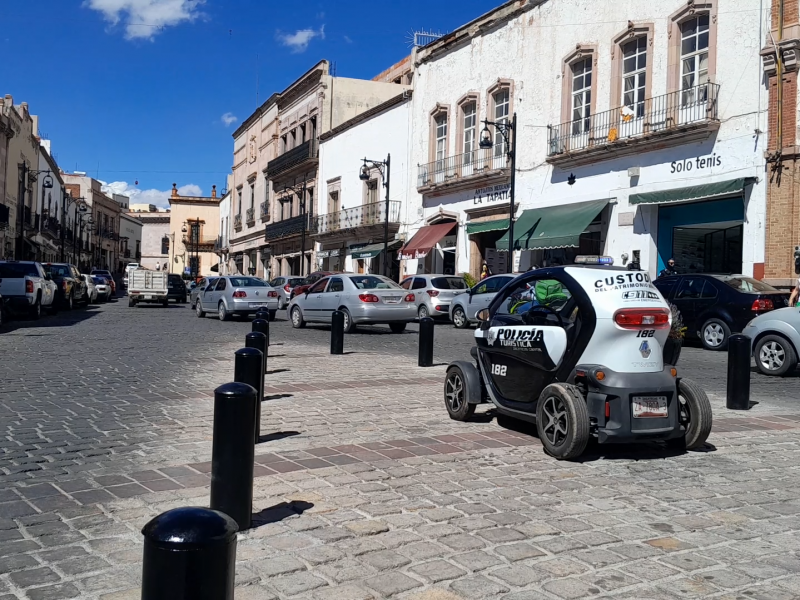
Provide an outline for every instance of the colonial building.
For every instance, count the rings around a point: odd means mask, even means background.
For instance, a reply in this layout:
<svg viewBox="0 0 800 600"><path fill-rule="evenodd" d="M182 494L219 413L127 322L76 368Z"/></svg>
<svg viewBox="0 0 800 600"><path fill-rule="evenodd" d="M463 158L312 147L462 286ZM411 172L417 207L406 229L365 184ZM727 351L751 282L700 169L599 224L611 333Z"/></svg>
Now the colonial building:
<svg viewBox="0 0 800 600"><path fill-rule="evenodd" d="M211 197L179 196L176 184L174 183L170 199L170 248L169 271L189 277L207 276L213 273L212 268L218 267L218 259L215 253L215 247L220 229L220 216L219 207L221 199L217 197L216 186L212 186Z"/></svg>
<svg viewBox="0 0 800 600"><path fill-rule="evenodd" d="M170 232L171 212L160 210L154 205L130 205L136 208L135 212L126 213L128 217L136 219L142 224L141 237L141 258L137 261L144 267L151 270L168 269L172 261L171 250L174 244Z"/></svg>
<svg viewBox="0 0 800 600"><path fill-rule="evenodd" d="M61 248L64 247L64 259L79 264L81 255L85 249L83 243L74 234L74 228L70 228L69 237L67 233L67 220L64 195L65 191L63 179L56 161L52 158L49 141L42 140L39 152L39 161L38 168L40 175L37 180L36 211L40 216L37 234L34 240L37 247L37 258L44 262L53 262L61 260Z"/></svg>
<svg viewBox="0 0 800 600"><path fill-rule="evenodd" d="M513 268L571 263L577 253L611 255L617 264L635 263L655 276L672 256L681 272L714 271L764 275L766 184L764 169L767 94L758 62L759 42L769 39L756 6L750 0L674 0L666 2L591 0L526 0L507 3L416 51L412 153L417 166L415 186L425 222L401 252L408 271L478 272L483 260L496 272L504 271L509 244L514 251ZM514 239L509 241L511 149L515 147ZM794 242L788 238L779 263L784 264Z"/></svg>
<svg viewBox="0 0 800 600"><path fill-rule="evenodd" d="M227 275L232 273L230 262L230 235L231 229L230 225L232 193L228 187L220 202L219 209L220 228L219 235L215 244L215 251L219 259L217 269L218 275ZM232 176L228 174L229 184Z"/></svg>
<svg viewBox="0 0 800 600"><path fill-rule="evenodd" d="M119 256L124 268L131 263L140 263L141 259L141 251L143 228L143 222L128 213L124 212L120 216L120 245Z"/></svg>

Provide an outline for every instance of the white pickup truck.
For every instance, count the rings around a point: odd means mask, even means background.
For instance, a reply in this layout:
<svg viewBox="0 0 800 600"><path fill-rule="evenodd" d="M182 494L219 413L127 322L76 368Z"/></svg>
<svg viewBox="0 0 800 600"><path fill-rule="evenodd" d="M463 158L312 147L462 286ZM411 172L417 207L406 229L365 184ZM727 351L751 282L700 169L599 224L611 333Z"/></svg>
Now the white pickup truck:
<svg viewBox="0 0 800 600"><path fill-rule="evenodd" d="M43 308L55 312L55 299L57 286L45 272L40 263L29 261L0 261L0 294L7 309L12 313L29 316L35 319L40 318Z"/></svg>
<svg viewBox="0 0 800 600"><path fill-rule="evenodd" d="M137 269L129 272L129 282L128 287L129 307L134 307L140 303L159 303L166 307L168 304L168 272L154 271L143 269Z"/></svg>

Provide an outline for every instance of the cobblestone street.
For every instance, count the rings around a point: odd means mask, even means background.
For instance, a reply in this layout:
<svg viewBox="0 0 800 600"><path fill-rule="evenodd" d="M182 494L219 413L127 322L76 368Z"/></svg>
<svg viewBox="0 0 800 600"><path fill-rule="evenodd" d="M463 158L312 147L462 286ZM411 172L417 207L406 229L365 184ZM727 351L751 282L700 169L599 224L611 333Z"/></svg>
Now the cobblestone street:
<svg viewBox="0 0 800 600"><path fill-rule="evenodd" d="M366 328L345 338L345 356L328 355L329 330L321 326L294 331L287 321L272 323L270 356L255 471L255 528L238 536L236 599L306 598L355 600L390 597L441 600L496 598L507 600L584 598L778 600L800 598L800 413L796 377L770 379L752 374L753 409L743 414L725 410L725 355L685 347L679 370L706 388L714 406L714 428L706 451L671 456L662 446L592 447L580 463L559 462L545 455L530 427L500 418L482 406L469 424L449 420L441 399L445 363L468 358L473 334L444 324L436 326L435 368L416 368L417 326L398 336L383 328ZM141 527L154 516L175 506L208 505L213 389L233 378L233 352L243 345L250 322L197 318L187 305L130 308L123 301L5 327L0 337L0 600L83 598L94 600L139 600L142 550Z"/></svg>

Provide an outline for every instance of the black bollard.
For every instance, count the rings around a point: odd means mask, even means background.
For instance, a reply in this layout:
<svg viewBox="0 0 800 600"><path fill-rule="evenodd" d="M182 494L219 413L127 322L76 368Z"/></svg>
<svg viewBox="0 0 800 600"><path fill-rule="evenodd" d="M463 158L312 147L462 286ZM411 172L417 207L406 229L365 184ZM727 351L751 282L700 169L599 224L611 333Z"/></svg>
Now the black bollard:
<svg viewBox="0 0 800 600"><path fill-rule="evenodd" d="M418 366L423 367L429 367L433 366L434 330L434 320L428 316L419 320L419 353Z"/></svg>
<svg viewBox="0 0 800 600"><path fill-rule="evenodd" d="M260 377L253 377L258 380L256 388L258 393L258 398L256 404L255 431L255 444L260 442L261 405L264 395L264 374L267 368L263 365L267 359L267 352L266 337L263 333L254 331L246 335L246 342L245 346L248 348L254 348L258 350L262 353L262 363L255 373L260 373ZM251 382L245 379L240 379L235 376L235 380L252 385Z"/></svg>
<svg viewBox="0 0 800 600"><path fill-rule="evenodd" d="M750 410L750 375L751 353L751 340L747 335L736 334L729 337L728 349L727 394L726 405L729 410Z"/></svg>
<svg viewBox="0 0 800 600"><path fill-rule="evenodd" d="M257 398L257 392L252 386L242 383L229 383L215 389L212 453L212 471L210 495L210 507L229 515L238 525L240 532L250 528L252 515L255 438L255 414ZM240 360L240 352L256 357L250 360L259 361L260 352L254 349L248 348L237 351L237 367Z"/></svg>
<svg viewBox="0 0 800 600"><path fill-rule="evenodd" d="M236 536L237 528L236 522L224 513L204 508L187 507L173 509L159 515L146 524L142 530L144 540L141 600L234 600L235 566L237 540Z"/></svg>
<svg viewBox="0 0 800 600"><path fill-rule="evenodd" d="M337 310L332 313L330 353L333 355L342 355L344 351L344 312Z"/></svg>
<svg viewBox="0 0 800 600"><path fill-rule="evenodd" d="M266 337L267 347L269 347L270 337L270 325L268 319L258 318L252 322L252 332L259 332L263 333Z"/></svg>
<svg viewBox="0 0 800 600"><path fill-rule="evenodd" d="M262 308L257 311L255 318L257 319L261 319L267 321L271 320L270 319L269 312L267 309Z"/></svg>

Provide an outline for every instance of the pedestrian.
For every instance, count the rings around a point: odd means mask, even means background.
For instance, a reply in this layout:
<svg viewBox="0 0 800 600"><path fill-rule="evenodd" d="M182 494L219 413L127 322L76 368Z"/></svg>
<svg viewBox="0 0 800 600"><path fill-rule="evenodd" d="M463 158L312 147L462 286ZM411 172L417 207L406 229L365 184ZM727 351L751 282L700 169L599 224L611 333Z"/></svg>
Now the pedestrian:
<svg viewBox="0 0 800 600"><path fill-rule="evenodd" d="M483 261L481 270L480 279L483 280L491 276L493 274L492 273L486 262L487 261Z"/></svg>
<svg viewBox="0 0 800 600"><path fill-rule="evenodd" d="M800 306L800 278L798 278L797 282L795 287L791 293L789 302L789 306L793 307Z"/></svg>
<svg viewBox="0 0 800 600"><path fill-rule="evenodd" d="M674 258L670 258L667 263L667 267L660 272L659 277L664 277L668 276L677 275L678 273L676 269L676 264Z"/></svg>

